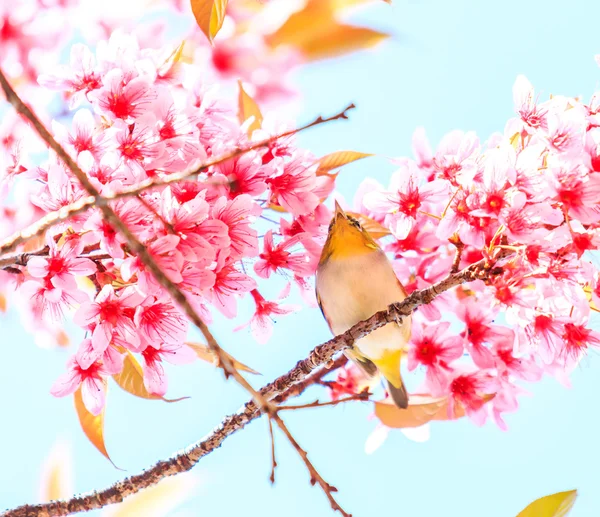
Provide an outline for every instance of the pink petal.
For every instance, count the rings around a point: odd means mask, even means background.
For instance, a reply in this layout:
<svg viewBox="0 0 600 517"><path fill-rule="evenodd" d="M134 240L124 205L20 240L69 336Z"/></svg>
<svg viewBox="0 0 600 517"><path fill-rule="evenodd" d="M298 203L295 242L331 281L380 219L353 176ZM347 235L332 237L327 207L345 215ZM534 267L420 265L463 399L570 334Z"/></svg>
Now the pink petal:
<svg viewBox="0 0 600 517"><path fill-rule="evenodd" d="M149 393L162 396L167 392L167 381L162 364L158 361L153 361L149 364L144 362L142 366L144 380L144 384Z"/></svg>
<svg viewBox="0 0 600 517"><path fill-rule="evenodd" d="M124 355L117 351L113 346L109 346L105 351L102 359L104 368L108 375L114 375L119 373L123 370L124 360Z"/></svg>
<svg viewBox="0 0 600 517"><path fill-rule="evenodd" d="M73 318L74 323L82 327L85 327L94 322L100 311L100 308L98 304L92 302L88 302L81 305L74 315Z"/></svg>
<svg viewBox="0 0 600 517"><path fill-rule="evenodd" d="M197 354L189 346L181 344L170 344L166 343L161 346L160 351L161 357L168 362L175 365L188 364L195 362L197 359Z"/></svg>
<svg viewBox="0 0 600 517"><path fill-rule="evenodd" d="M90 377L83 380L81 392L84 405L90 413L97 417L102 411L105 404L105 384L101 379Z"/></svg>
<svg viewBox="0 0 600 517"><path fill-rule="evenodd" d="M31 276L37 278L43 278L47 276L48 272L48 261L41 257L33 256L35 257L30 257L27 263L27 269Z"/></svg>
<svg viewBox="0 0 600 517"><path fill-rule="evenodd" d="M52 386L50 390L51 394L56 397L62 397L74 393L80 385L82 379L78 371L72 369L67 372L59 377Z"/></svg>
<svg viewBox="0 0 600 517"><path fill-rule="evenodd" d="M97 354L105 353L104 352L112 339L112 332L113 328L111 324L107 322L100 322L94 329L92 336L92 345Z"/></svg>
<svg viewBox="0 0 600 517"><path fill-rule="evenodd" d="M80 366L84 369L88 369L91 364L93 364L101 355L103 353L93 348L91 339L84 339L80 345L76 355L76 359Z"/></svg>
<svg viewBox="0 0 600 517"><path fill-rule="evenodd" d="M92 274L96 272L97 268L94 262L88 259L84 258L77 258L69 260L69 269L71 273L76 275L87 276Z"/></svg>

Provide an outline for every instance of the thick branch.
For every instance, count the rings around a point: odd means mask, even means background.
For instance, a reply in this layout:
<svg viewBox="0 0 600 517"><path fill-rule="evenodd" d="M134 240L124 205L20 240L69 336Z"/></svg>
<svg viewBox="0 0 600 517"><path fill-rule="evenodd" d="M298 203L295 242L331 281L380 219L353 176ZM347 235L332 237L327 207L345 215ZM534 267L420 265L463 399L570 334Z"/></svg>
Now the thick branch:
<svg viewBox="0 0 600 517"><path fill-rule="evenodd" d="M483 260L464 269L425 289L413 292L403 302L391 305L385 310L380 311L368 319L358 323L344 333L316 347L307 358L298 362L295 367L260 390L260 394L268 401L279 403L299 394L308 386L308 379L315 383L319 382L328 372L325 368L311 375L317 368L330 362L336 354L348 347L355 341L388 323L398 321L414 312L419 306L430 303L440 294L458 285L477 279L485 280L502 272L502 268L492 267ZM190 470L200 459L220 446L226 437L243 428L251 421L260 416L261 412L254 401L249 401L236 413L224 419L222 423L205 438L169 459L161 461L142 473L122 480L103 490L77 496L69 500L33 505L25 505L6 512L0 517L48 517L68 515L80 511L95 509L120 502L125 498L159 482L166 477ZM495 259L499 260L512 252L503 249ZM344 362L336 360L333 366Z"/></svg>

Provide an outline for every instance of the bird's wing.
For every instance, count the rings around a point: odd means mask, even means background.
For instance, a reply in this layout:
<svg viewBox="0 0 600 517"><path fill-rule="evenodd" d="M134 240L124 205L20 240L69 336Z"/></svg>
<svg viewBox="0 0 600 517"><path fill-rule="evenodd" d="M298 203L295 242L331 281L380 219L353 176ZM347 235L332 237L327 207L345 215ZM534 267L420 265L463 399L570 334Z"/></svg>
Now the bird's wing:
<svg viewBox="0 0 600 517"><path fill-rule="evenodd" d="M323 309L322 302L319 295L318 290L315 290L316 297L318 305L324 318L328 325L332 333L333 333L333 331L332 326Z"/></svg>
<svg viewBox="0 0 600 517"><path fill-rule="evenodd" d="M366 357L361 354L356 348L350 347L344 351L344 355L354 362L360 369L363 373L369 377L375 376L378 372L376 365L370 360Z"/></svg>
<svg viewBox="0 0 600 517"><path fill-rule="evenodd" d="M354 347L350 347L344 351L344 355L354 362L368 377L374 377L377 373L377 368L374 363L364 356ZM322 302L316 289L316 297L320 310L332 333L334 333L332 327L323 309Z"/></svg>

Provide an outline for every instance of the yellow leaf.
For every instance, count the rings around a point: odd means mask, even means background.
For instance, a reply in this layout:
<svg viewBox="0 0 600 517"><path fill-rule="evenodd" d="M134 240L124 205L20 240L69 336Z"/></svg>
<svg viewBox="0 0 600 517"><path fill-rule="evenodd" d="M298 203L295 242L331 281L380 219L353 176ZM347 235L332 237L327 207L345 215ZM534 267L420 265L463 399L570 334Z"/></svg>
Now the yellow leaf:
<svg viewBox="0 0 600 517"><path fill-rule="evenodd" d="M109 456L104 443L104 417L105 407L99 415L95 416L90 413L84 405L80 387L74 394L74 401L76 410L82 429L89 440L97 449L102 454L117 468Z"/></svg>
<svg viewBox="0 0 600 517"><path fill-rule="evenodd" d="M147 488L126 499L119 504L110 507L103 511L103 517L129 517L133 516L156 517L165 517L169 515L181 504L193 495L198 484L198 479L187 472L186 474L166 478L156 485Z"/></svg>
<svg viewBox="0 0 600 517"><path fill-rule="evenodd" d="M168 399L149 393L144 385L142 367L133 355L128 351L126 351L122 373L113 375L113 378L121 388L135 396L146 399L157 400L161 399L167 402L176 402L190 397L183 397L176 399Z"/></svg>
<svg viewBox="0 0 600 517"><path fill-rule="evenodd" d="M200 343L186 342L185 344L191 347L196 353L199 358L216 366L218 363L218 359L214 352L212 352L208 346L204 344ZM261 375L260 373L238 361L234 359L231 355L224 351L223 351L232 363L235 368L240 371L243 371L257 375Z"/></svg>
<svg viewBox="0 0 600 517"><path fill-rule="evenodd" d="M358 220L361 225L374 239L378 239L391 234L389 229L385 227L378 222L360 213L354 212L345 212L349 215L353 217Z"/></svg>
<svg viewBox="0 0 600 517"><path fill-rule="evenodd" d="M239 89L238 104L238 118L241 124L247 121L252 115L255 118L246 131L250 137L255 129L261 129L263 118L257 103L247 93L244 89L241 81L238 80Z"/></svg>
<svg viewBox="0 0 600 517"><path fill-rule="evenodd" d="M199 27L211 43L221 28L225 17L228 0L191 0L191 7Z"/></svg>
<svg viewBox="0 0 600 517"><path fill-rule="evenodd" d="M577 494L577 490L555 493L536 500L530 504L523 510L519 513L517 517L563 517L567 515L573 507Z"/></svg>
<svg viewBox="0 0 600 517"><path fill-rule="evenodd" d="M292 14L280 28L266 37L267 43L272 47L288 45L300 50L308 60L316 60L340 55L373 46L389 36L389 35L366 28L352 26L339 23L335 18L335 10L332 5L323 0L308 0L304 8Z"/></svg>
<svg viewBox="0 0 600 517"><path fill-rule="evenodd" d="M361 159L372 156L373 154L357 152L355 151L338 151L327 155L318 160L319 165L316 172L317 177L325 174L332 170Z"/></svg>
<svg viewBox="0 0 600 517"><path fill-rule="evenodd" d="M72 457L70 449L65 442L59 441L55 443L50 452L42 467L39 491L39 498L41 502L46 502L66 498L73 493L72 468Z"/></svg>

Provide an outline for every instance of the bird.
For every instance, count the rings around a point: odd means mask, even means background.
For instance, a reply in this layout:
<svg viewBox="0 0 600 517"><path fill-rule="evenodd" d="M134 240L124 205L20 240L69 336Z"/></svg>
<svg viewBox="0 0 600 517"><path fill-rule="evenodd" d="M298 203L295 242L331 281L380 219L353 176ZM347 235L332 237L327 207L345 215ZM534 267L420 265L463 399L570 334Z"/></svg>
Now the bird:
<svg viewBox="0 0 600 517"><path fill-rule="evenodd" d="M404 300L408 294L394 272L391 262L378 244L356 218L345 213L336 200L334 213L328 229L328 235L317 266L315 283L317 300L322 313L333 335L341 334L360 321L367 319L378 311L386 309L390 304ZM358 340L343 352L370 378L378 373L385 379L388 392L397 408L408 408L409 397L402 378L400 368L402 353L410 339L411 329L411 319L409 315L398 322L389 323Z"/></svg>

